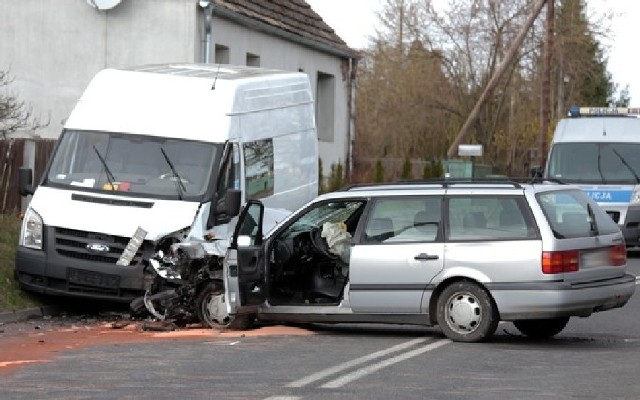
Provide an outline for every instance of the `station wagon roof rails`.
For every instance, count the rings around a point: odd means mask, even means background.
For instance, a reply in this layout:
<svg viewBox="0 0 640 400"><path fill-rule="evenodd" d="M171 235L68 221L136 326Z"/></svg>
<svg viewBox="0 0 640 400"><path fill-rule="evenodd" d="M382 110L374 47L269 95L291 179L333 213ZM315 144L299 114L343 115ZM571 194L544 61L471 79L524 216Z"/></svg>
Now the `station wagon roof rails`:
<svg viewBox="0 0 640 400"><path fill-rule="evenodd" d="M568 183L558 178L552 178L546 177L548 178L537 176L534 177L533 176L529 182L531 184L542 184L546 182L548 183L548 182L565 185Z"/></svg>
<svg viewBox="0 0 640 400"><path fill-rule="evenodd" d="M359 184L348 186L343 189L345 191L355 190L378 189L385 187L392 189L398 189L402 188L411 189L420 186L436 186L445 188L450 187L453 185L481 185L484 187L495 185L497 187L511 186L515 188L522 188L520 183L507 179L462 179L451 178L447 179L434 179L412 180L405 180L385 183L363 184Z"/></svg>
<svg viewBox="0 0 640 400"><path fill-rule="evenodd" d="M522 188L521 184L515 181L508 178L474 178L470 179L466 178L449 178L445 179L441 179L430 181L435 182L442 184L444 188L445 187L450 187L453 185L471 185L478 184L484 187L495 185L501 187L507 186L511 186L515 188Z"/></svg>

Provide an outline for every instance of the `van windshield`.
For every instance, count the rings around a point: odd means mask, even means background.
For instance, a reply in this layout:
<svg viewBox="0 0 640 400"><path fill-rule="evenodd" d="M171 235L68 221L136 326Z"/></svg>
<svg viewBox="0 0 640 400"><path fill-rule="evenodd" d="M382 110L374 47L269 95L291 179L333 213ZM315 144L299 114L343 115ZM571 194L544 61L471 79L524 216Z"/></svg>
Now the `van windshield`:
<svg viewBox="0 0 640 400"><path fill-rule="evenodd" d="M116 192L123 195L130 194L171 199L175 198L195 200L206 193L214 166L214 161L221 145L217 144L172 139L168 138L125 134L68 130L63 133L53 158L44 184L59 187L71 187L75 190Z"/></svg>
<svg viewBox="0 0 640 400"><path fill-rule="evenodd" d="M549 178L554 178L567 182L603 184L611 183L618 184L633 184L640 183L640 143L556 143L553 147L550 155L547 174Z"/></svg>

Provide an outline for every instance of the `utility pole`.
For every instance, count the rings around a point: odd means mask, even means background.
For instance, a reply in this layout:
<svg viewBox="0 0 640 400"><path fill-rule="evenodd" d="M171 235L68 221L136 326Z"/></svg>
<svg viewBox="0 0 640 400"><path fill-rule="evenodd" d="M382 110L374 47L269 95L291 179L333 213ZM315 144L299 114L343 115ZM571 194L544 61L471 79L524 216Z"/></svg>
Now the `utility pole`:
<svg viewBox="0 0 640 400"><path fill-rule="evenodd" d="M553 46L553 41L555 17L554 4L556 0L547 0L546 34L543 58L540 104L540 127L538 145L538 166L540 169L545 168L547 153L547 135L549 128L551 109L551 97L550 93L551 81L551 62Z"/></svg>
<svg viewBox="0 0 640 400"><path fill-rule="evenodd" d="M452 158L456 155L458 147L468 134L471 126L477 118L481 108L484 104L497 85L500 79L514 58L518 50L521 46L528 31L533 24L540 13L542 8L548 0L538 0L535 4L530 15L525 24L514 40L501 63L496 70L473 108L454 141L449 148L447 154L447 158Z"/></svg>

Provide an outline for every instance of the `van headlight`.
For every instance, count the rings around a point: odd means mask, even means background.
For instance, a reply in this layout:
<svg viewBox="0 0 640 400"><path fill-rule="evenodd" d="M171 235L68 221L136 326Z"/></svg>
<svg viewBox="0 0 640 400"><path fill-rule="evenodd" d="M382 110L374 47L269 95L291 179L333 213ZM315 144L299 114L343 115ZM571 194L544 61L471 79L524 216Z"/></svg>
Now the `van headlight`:
<svg viewBox="0 0 640 400"><path fill-rule="evenodd" d="M29 208L25 214L22 225L19 245L22 246L39 250L42 250L43 226L42 220L38 213L36 213L33 209Z"/></svg>
<svg viewBox="0 0 640 400"><path fill-rule="evenodd" d="M630 204L634 205L635 204L640 204L640 186L634 186L634 188L631 197Z"/></svg>

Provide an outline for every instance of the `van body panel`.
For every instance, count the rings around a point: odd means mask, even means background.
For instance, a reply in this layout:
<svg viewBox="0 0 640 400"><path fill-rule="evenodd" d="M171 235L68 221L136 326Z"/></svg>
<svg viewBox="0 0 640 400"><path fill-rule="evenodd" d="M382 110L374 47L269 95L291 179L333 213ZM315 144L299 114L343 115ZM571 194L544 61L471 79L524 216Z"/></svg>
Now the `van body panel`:
<svg viewBox="0 0 640 400"><path fill-rule="evenodd" d="M140 227L147 232L146 239L154 241L167 234L189 227L193 222L200 203L194 202L153 199L135 198L119 196L110 196L65 190L42 186L38 188L39 194L32 199L30 207L41 215L46 226L57 227L65 227L88 232L99 232L110 235L129 237ZM140 204L148 204L148 206L134 206L106 204L100 200L110 201L120 200L124 203L134 201ZM86 200L80 200L74 199L74 195L82 194Z"/></svg>

